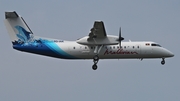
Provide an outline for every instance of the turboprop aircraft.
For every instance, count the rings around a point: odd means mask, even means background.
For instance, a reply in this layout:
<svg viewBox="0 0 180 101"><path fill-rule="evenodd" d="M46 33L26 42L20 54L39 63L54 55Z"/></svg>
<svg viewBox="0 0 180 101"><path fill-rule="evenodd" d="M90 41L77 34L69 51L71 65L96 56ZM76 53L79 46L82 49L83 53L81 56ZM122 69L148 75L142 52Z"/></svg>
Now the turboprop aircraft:
<svg viewBox="0 0 180 101"><path fill-rule="evenodd" d="M14 11L12 12L5 12L5 23L6 27L11 39L13 48L17 50L36 54L48 56L57 58L70 59L92 59L94 63L92 67L93 70L96 70L99 59L145 59L160 58L162 59L161 64L164 65L165 63L165 58L172 57L174 56L174 54L168 50L162 47L158 44L154 42L148 41L130 42L132 41L126 42L121 42L125 39L121 36L121 27L119 31L119 36L107 35L104 25L103 21L95 21L93 27L90 31L89 35L79 39L75 41L67 41L63 40L46 38L35 36L34 34L28 26L24 19Z"/></svg>

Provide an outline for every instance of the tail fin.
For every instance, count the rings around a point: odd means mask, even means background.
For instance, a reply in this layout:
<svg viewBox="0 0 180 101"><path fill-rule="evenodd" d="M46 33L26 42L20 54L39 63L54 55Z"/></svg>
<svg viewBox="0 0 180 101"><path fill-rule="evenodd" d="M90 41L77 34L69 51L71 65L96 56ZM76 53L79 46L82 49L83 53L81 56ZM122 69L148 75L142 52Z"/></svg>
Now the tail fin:
<svg viewBox="0 0 180 101"><path fill-rule="evenodd" d="M23 18L14 11L15 12L5 12L5 18L4 22L10 37L13 44L20 43L26 43L32 40L33 38L33 34L32 32L26 23Z"/></svg>

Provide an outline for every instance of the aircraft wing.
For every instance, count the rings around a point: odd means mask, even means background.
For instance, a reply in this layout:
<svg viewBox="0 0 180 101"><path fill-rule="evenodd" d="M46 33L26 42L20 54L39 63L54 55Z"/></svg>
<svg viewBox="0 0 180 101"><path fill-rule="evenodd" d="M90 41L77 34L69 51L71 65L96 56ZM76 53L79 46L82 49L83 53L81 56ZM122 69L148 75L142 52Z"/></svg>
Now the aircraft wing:
<svg viewBox="0 0 180 101"><path fill-rule="evenodd" d="M105 29L103 21L95 21L93 27L94 28L91 28L89 35L79 39L76 41L77 43L85 45L90 45L94 46L101 45L114 45L119 43L118 38L118 36L115 36L107 35Z"/></svg>
<svg viewBox="0 0 180 101"><path fill-rule="evenodd" d="M89 38L103 38L107 36L106 33L104 25L105 24L101 21L95 21L94 24L93 28L89 31L91 31L89 34Z"/></svg>

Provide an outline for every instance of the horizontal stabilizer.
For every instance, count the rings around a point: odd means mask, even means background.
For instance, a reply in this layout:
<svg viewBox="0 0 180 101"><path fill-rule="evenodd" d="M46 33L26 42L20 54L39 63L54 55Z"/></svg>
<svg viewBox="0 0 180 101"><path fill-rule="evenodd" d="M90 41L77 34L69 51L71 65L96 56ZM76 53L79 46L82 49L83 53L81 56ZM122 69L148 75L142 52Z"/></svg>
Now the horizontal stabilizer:
<svg viewBox="0 0 180 101"><path fill-rule="evenodd" d="M12 12L5 12L5 16L6 20L8 18L15 18L19 17L17 13L14 11Z"/></svg>

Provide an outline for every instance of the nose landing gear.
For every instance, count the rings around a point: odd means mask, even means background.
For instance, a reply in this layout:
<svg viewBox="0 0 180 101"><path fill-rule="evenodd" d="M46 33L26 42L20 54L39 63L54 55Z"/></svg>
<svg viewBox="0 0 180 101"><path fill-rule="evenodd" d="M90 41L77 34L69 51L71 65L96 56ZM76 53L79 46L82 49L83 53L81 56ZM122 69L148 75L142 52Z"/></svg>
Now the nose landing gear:
<svg viewBox="0 0 180 101"><path fill-rule="evenodd" d="M163 66L165 63L165 59L163 57L161 63Z"/></svg>

